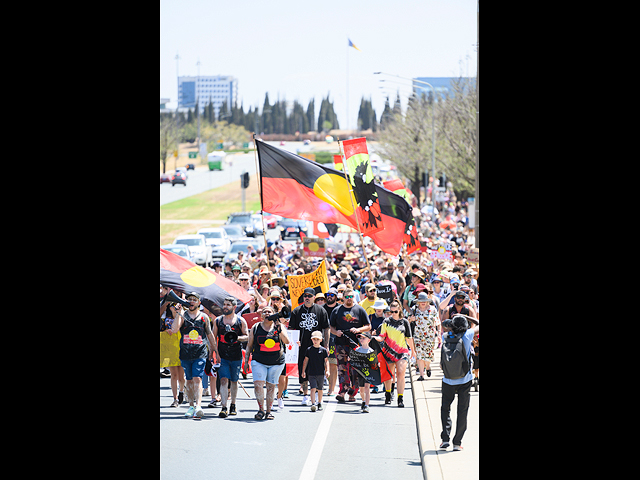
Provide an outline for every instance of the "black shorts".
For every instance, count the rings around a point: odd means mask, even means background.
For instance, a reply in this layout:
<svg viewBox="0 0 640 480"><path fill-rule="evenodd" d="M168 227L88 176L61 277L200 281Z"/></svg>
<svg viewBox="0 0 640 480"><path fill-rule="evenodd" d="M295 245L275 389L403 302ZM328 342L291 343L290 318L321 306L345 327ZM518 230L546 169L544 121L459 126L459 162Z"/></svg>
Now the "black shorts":
<svg viewBox="0 0 640 480"><path fill-rule="evenodd" d="M308 377L309 383L309 387L312 389L317 389L321 390L323 389L324 379L324 375L312 375Z"/></svg>

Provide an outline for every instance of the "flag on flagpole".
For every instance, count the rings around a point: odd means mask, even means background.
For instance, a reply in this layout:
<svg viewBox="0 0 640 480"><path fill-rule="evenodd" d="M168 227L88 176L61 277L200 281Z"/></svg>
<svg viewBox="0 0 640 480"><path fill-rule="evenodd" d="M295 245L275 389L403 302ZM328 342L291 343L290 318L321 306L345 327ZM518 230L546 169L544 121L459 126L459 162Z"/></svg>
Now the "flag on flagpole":
<svg viewBox="0 0 640 480"><path fill-rule="evenodd" d="M348 41L348 46L351 47L355 48L356 50L361 51L358 47L357 48L349 38Z"/></svg>
<svg viewBox="0 0 640 480"><path fill-rule="evenodd" d="M392 255L399 255L403 243L407 243L407 247L408 251L415 251L415 245L419 246L418 238L411 207L404 198L376 184L376 189L380 203L381 215L384 225L384 229L373 234L368 235L381 250Z"/></svg>
<svg viewBox="0 0 640 480"><path fill-rule="evenodd" d="M363 235L380 230L384 227L380 213L380 206L374 182L374 178L371 166L365 137L342 141L346 170L350 182L353 188L353 192L358 206L356 210L360 224L366 226L362 230Z"/></svg>
<svg viewBox="0 0 640 480"><path fill-rule="evenodd" d="M262 141L256 139L260 173L262 211L294 219L313 220L329 224L338 223L358 229L358 222L364 216L357 216L356 210L361 209L343 173L326 166L272 146ZM383 227L380 221L377 226L361 222L360 229L364 235L381 230Z"/></svg>

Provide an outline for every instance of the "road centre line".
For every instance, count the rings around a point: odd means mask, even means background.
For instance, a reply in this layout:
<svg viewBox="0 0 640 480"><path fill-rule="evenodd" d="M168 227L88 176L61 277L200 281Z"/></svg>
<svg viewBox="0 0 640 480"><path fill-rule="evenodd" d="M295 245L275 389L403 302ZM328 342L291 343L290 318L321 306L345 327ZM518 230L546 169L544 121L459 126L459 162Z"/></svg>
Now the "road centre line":
<svg viewBox="0 0 640 480"><path fill-rule="evenodd" d="M319 425L313 442L309 450L309 452L301 473L299 480L313 480L315 476L322 453L330 428L337 404L334 400L325 404L326 408L323 411L323 416Z"/></svg>

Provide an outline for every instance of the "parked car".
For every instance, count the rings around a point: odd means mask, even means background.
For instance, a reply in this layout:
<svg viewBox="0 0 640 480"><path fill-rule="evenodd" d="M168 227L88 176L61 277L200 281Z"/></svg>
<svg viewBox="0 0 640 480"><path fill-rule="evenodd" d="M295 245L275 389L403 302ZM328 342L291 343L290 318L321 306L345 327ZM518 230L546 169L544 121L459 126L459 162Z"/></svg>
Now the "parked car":
<svg viewBox="0 0 640 480"><path fill-rule="evenodd" d="M175 244L188 246L193 256L193 262L201 265L204 267L209 265L212 263L211 254L211 247L207 245L205 236L200 234L191 234L189 235L181 235L176 238L173 243Z"/></svg>
<svg viewBox="0 0 640 480"><path fill-rule="evenodd" d="M168 245L164 245L159 248L161 248L168 251L176 254L190 261L195 263L192 255L188 246L180 244L170 244Z"/></svg>
<svg viewBox="0 0 640 480"><path fill-rule="evenodd" d="M236 225L222 225L222 227L226 232L231 242L233 243L238 240L246 239L247 237L242 226Z"/></svg>
<svg viewBox="0 0 640 480"><path fill-rule="evenodd" d="M228 236L226 230L220 227L214 228L202 228L197 231L197 234L205 235L206 242L211 248L211 253L212 261L222 260L231 247L231 241Z"/></svg>
<svg viewBox="0 0 640 480"><path fill-rule="evenodd" d="M255 237L255 230L254 223L252 219L252 212L238 212L236 213L229 214L226 224L231 225L237 225L242 227L244 231L247 236Z"/></svg>
<svg viewBox="0 0 640 480"><path fill-rule="evenodd" d="M248 240L234 242L231 247L229 251L225 256L223 260L223 264L227 262L232 262L237 260L238 252L242 250L245 254L245 258L248 251L247 245L251 244L254 250L259 250L257 249L264 248L257 242L252 240L246 239Z"/></svg>
<svg viewBox="0 0 640 480"><path fill-rule="evenodd" d="M165 183L171 183L171 174L165 173L160 175L160 184Z"/></svg>
<svg viewBox="0 0 640 480"><path fill-rule="evenodd" d="M277 225L278 220L277 216L272 215L267 213L268 214L264 214L265 223L268 229L275 229Z"/></svg>
<svg viewBox="0 0 640 480"><path fill-rule="evenodd" d="M174 185L179 183L184 185L186 187L187 183L186 182L187 179L185 173L181 172L177 171L179 172L174 173L171 178L171 183L173 187Z"/></svg>
<svg viewBox="0 0 640 480"><path fill-rule="evenodd" d="M308 231L307 223L305 220L285 219L280 222L280 236L283 241L286 238L291 236L296 237L300 237L300 232L304 233L306 236Z"/></svg>

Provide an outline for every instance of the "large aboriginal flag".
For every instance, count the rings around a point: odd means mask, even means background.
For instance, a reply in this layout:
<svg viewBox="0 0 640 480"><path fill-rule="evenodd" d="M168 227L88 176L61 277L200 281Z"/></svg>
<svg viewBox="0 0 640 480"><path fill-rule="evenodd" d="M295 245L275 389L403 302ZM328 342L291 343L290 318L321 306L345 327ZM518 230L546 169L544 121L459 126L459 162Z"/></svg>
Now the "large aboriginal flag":
<svg viewBox="0 0 640 480"><path fill-rule="evenodd" d="M384 225L384 229L369 236L380 249L389 254L396 255L400 253L403 243L407 243L407 252L410 253L416 250L419 246L418 238L411 207L404 198L376 184L376 191L378 195L381 211L381 215Z"/></svg>
<svg viewBox="0 0 640 480"><path fill-rule="evenodd" d="M242 303L248 302L251 298L248 292L234 282L225 278L208 269L203 268L180 256L160 248L160 283L180 292L189 293L194 291L200 295L202 304L210 311L214 305L222 307L225 297L232 296Z"/></svg>
<svg viewBox="0 0 640 480"><path fill-rule="evenodd" d="M370 164L369 156L365 137L348 140L342 142L346 166L349 180L352 186L357 205L356 211L359 219L362 233L366 235L380 230L384 223L380 215L380 207L376 190L373 173Z"/></svg>
<svg viewBox="0 0 640 480"><path fill-rule="evenodd" d="M263 211L289 218L317 221L325 223L337 223L350 226L355 229L359 228L355 209L360 209L357 199L350 191L349 185L343 173L286 151L276 148L256 139L256 144L260 166L261 200ZM378 221L375 226L362 215L360 229L365 236L383 229L382 221Z"/></svg>

